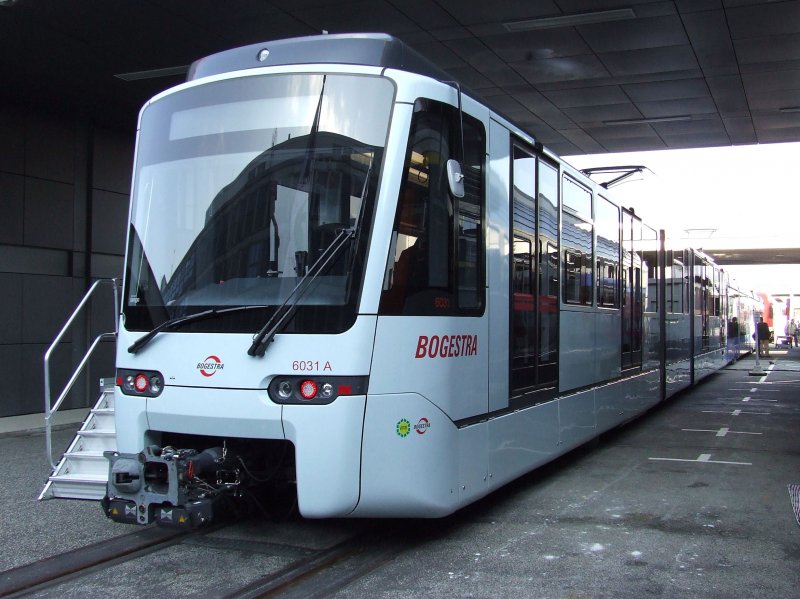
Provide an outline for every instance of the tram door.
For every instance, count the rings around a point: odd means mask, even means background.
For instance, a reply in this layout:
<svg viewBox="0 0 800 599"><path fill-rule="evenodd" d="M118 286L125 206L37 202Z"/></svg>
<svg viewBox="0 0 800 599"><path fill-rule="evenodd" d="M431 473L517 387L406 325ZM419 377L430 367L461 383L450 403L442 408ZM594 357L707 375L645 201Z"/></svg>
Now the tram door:
<svg viewBox="0 0 800 599"><path fill-rule="evenodd" d="M510 406L516 408L548 400L556 394L558 370L558 169L544 160L526 146L516 143L513 147L512 186L512 247L510 300L511 304L510 333L511 357Z"/></svg>

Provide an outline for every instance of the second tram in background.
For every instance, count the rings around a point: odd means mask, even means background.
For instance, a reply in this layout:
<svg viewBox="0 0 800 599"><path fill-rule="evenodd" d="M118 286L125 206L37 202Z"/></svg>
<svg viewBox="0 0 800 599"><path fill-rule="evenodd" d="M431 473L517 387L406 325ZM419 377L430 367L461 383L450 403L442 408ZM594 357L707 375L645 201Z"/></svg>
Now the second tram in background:
<svg viewBox="0 0 800 599"><path fill-rule="evenodd" d="M193 64L188 82L156 96L142 110L139 123L117 356L116 412L118 451L111 453L106 515L123 522L195 525L212 520L218 499L273 484L295 486L299 511L306 517L436 517L448 514L646 410L750 350L753 302L730 287L725 274L699 251L664 249L660 233L614 202L610 193L558 158L521 129L464 92L443 73L395 39L384 35L331 35L258 44L214 55ZM734 315L739 323L735 340L728 335Z"/></svg>

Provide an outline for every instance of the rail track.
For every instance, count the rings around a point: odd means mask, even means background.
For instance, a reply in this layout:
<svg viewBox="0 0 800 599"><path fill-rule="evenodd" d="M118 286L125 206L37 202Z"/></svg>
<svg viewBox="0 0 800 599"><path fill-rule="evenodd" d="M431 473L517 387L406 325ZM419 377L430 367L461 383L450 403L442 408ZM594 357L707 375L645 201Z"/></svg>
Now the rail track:
<svg viewBox="0 0 800 599"><path fill-rule="evenodd" d="M239 599L262 597L305 598L329 596L416 545L418 541L395 521L308 521L294 519L281 521L252 520L215 525L189 532L150 527L92 544L0 573L0 597L81 597L101 595L105 597L156 596L197 596Z"/></svg>

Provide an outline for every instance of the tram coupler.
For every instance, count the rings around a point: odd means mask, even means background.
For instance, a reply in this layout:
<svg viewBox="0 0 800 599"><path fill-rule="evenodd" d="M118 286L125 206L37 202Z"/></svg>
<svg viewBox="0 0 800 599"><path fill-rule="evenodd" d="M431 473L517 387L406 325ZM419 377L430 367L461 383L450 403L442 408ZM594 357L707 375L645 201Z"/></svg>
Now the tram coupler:
<svg viewBox="0 0 800 599"><path fill-rule="evenodd" d="M100 503L107 517L118 522L145 525L155 522L161 526L190 529L210 523L214 516L214 503L226 493L235 492L239 483L238 471L225 468L225 449L214 447L200 452L169 447L147 447L139 454L126 454L113 451L103 452L109 462L109 474L106 495Z"/></svg>

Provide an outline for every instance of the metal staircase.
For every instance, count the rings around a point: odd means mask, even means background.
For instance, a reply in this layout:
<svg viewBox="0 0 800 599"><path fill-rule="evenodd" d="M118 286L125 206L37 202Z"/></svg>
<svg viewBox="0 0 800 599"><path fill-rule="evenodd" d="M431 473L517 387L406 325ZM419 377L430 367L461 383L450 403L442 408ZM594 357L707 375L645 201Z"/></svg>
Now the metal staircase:
<svg viewBox="0 0 800 599"><path fill-rule="evenodd" d="M52 498L87 499L99 500L105 495L109 466L108 460L103 456L103 451L116 450L116 437L114 415L114 379L101 379L101 394L95 406L89 413L75 437L59 461L39 497L40 500Z"/></svg>
<svg viewBox="0 0 800 599"><path fill-rule="evenodd" d="M53 470L38 499L60 498L100 500L105 495L109 464L102 452L116 449L116 435L114 409L114 378L100 379L101 394L64 454L56 465L52 456L52 433L51 418L59 408L82 373L92 355L101 342L116 339L116 331L98 335L80 362L55 403L51 404L50 371L50 357L76 318L87 305L94 292L104 283L112 283L114 291L114 317L118 319L118 279L102 279L95 281L50 346L44 357L45 409L44 415L47 458Z"/></svg>

